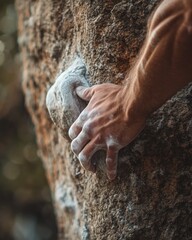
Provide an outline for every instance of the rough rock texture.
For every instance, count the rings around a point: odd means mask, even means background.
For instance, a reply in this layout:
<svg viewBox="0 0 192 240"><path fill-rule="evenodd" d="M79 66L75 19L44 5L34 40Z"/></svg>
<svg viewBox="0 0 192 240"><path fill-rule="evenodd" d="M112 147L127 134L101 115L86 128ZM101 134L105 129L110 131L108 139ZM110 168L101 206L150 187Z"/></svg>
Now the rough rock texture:
<svg viewBox="0 0 192 240"><path fill-rule="evenodd" d="M95 176L81 169L78 161L69 149L69 143L62 136L50 119L45 104L46 94L58 75L70 65L77 55L83 59L87 68L91 84L106 82L122 83L131 64L134 60L144 40L148 17L159 1L155 0L129 0L125 1L109 0L104 1L98 0L25 0L27 1L17 0L19 39L23 60L23 85L26 98L26 103L34 123L36 130L40 154L43 160L54 199L59 229L59 239L79 240L77 239L94 240L157 239L161 240L192 239L192 192L191 188L192 176L192 85L188 86L153 114L149 120L146 127L136 140L120 152L120 163L118 167L118 178L111 184L103 173L99 172Z"/></svg>

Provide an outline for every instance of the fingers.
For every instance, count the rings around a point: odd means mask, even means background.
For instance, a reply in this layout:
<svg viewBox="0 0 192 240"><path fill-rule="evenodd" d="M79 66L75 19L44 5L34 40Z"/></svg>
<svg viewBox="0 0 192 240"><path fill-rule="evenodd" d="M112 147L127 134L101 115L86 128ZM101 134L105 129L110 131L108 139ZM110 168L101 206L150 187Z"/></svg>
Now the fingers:
<svg viewBox="0 0 192 240"><path fill-rule="evenodd" d="M75 154L79 160L82 167L86 170L94 172L96 171L96 167L91 161L92 156L99 150L107 148L103 145L101 144L97 144L95 140L90 141L90 137L89 136L85 131L81 131L79 135L72 141L71 145L71 149ZM110 180L114 180L116 178L117 172L117 166L118 150L116 147L112 146L108 146L107 149L106 164L107 171L107 175Z"/></svg>
<svg viewBox="0 0 192 240"><path fill-rule="evenodd" d="M87 109L84 109L76 120L71 126L68 132L68 134L72 141L74 139L78 136L81 131L83 126L87 119L88 114L86 110Z"/></svg>
<svg viewBox="0 0 192 240"><path fill-rule="evenodd" d="M79 137L77 137L72 141L71 145L71 149L76 155L80 155L79 154L86 144L89 142L90 138L87 133L82 131L78 136Z"/></svg>
<svg viewBox="0 0 192 240"><path fill-rule="evenodd" d="M113 147L108 147L106 159L107 175L110 180L114 180L116 178L117 172L117 162L118 154L118 150Z"/></svg>
<svg viewBox="0 0 192 240"><path fill-rule="evenodd" d="M93 95L93 88L91 87L87 88L89 87L87 87L80 86L76 88L76 92L79 97L86 101L89 101Z"/></svg>
<svg viewBox="0 0 192 240"><path fill-rule="evenodd" d="M73 123L68 132L68 134L71 140L75 139L78 135L80 132L82 128L82 127L77 125L76 123L77 122Z"/></svg>
<svg viewBox="0 0 192 240"><path fill-rule="evenodd" d="M78 156L78 158L80 162L80 163L85 170L88 170L94 172L96 171L96 166L93 165L91 161L91 159L95 152L96 152L101 149L102 149L102 146L97 144L94 144L96 143L92 141L88 143L80 153Z"/></svg>
<svg viewBox="0 0 192 240"><path fill-rule="evenodd" d="M79 161L81 165L84 169L89 171L93 171L95 172L96 170L95 165L94 167L91 161L91 159L93 155L97 150L96 146L91 142L89 143L85 146L85 147L80 153L78 156Z"/></svg>

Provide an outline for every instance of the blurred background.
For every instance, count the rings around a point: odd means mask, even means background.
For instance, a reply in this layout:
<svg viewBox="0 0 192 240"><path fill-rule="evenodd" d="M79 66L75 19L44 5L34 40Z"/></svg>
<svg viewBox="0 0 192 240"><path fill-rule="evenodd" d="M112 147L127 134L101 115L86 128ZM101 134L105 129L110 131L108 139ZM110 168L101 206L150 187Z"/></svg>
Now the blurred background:
<svg viewBox="0 0 192 240"><path fill-rule="evenodd" d="M37 156L37 149L35 139L34 128L24 106L24 99L21 90L21 63L17 41L17 18L13 0L0 0L0 240L48 240L57 239L57 232L55 219L50 192L45 175L41 160Z"/></svg>

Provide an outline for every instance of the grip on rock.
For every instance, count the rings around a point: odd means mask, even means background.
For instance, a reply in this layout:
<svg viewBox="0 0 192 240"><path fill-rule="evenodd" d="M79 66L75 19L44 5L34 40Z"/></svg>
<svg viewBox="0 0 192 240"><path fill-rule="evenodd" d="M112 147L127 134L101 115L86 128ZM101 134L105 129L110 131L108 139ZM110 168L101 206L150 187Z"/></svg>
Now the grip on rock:
<svg viewBox="0 0 192 240"><path fill-rule="evenodd" d="M86 71L86 67L80 58L78 57L69 68L65 71L58 77L53 85L49 90L47 94L46 101L47 109L48 107L49 114L52 120L61 131L62 135L69 141L68 131L70 127L78 117L82 110L86 107L87 103L78 97L75 90L78 86L82 86L89 87L90 85L87 79ZM91 160L94 165L95 163L98 169L102 170L102 172L106 172L105 155L104 151L98 151L92 158Z"/></svg>
<svg viewBox="0 0 192 240"><path fill-rule="evenodd" d="M47 94L46 100L46 104L49 112L49 114L52 120L56 125L56 126L60 128L63 136L67 139L69 139L68 135L68 131L70 127L77 118L81 112L86 106L86 102L78 97L75 91L76 87L81 86L89 87L90 86L86 76L86 68L82 60L78 57L69 68L65 71L58 77L53 85L49 90Z"/></svg>

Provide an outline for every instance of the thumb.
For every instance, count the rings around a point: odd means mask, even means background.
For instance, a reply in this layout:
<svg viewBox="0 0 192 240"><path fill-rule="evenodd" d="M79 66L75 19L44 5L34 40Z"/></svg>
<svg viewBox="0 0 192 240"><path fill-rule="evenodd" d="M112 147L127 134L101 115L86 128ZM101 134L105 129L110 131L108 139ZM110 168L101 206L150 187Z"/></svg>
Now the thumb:
<svg viewBox="0 0 192 240"><path fill-rule="evenodd" d="M76 92L78 96L82 99L86 101L89 101L91 98L93 94L92 87L89 87L79 86L76 88Z"/></svg>

